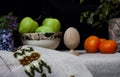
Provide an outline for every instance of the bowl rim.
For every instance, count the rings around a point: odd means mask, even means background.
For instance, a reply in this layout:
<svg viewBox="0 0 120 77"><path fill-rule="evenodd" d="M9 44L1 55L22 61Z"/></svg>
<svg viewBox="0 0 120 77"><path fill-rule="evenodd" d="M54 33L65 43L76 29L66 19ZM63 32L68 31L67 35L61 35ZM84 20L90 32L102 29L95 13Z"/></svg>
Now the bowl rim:
<svg viewBox="0 0 120 77"><path fill-rule="evenodd" d="M24 40L47 40L45 39L49 40L52 40L58 38L62 38L62 32L49 32L43 33L39 32L41 33L25 33L21 35L21 39Z"/></svg>

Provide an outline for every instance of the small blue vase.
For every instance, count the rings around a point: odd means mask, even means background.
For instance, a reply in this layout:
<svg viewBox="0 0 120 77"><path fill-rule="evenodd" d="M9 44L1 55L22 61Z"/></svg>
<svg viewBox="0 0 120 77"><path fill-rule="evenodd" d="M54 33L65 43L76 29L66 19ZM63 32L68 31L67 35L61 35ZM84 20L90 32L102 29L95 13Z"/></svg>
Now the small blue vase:
<svg viewBox="0 0 120 77"><path fill-rule="evenodd" d="M0 50L2 50L13 51L14 47L14 42L13 35L13 31L8 29L1 29L0 32Z"/></svg>

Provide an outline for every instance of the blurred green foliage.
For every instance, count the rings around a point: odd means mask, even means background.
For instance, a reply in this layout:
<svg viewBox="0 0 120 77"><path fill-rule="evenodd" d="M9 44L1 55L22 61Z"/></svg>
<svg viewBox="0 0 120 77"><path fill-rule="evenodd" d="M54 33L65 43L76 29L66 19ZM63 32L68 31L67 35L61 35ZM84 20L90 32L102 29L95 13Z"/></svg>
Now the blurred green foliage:
<svg viewBox="0 0 120 77"><path fill-rule="evenodd" d="M104 24L108 22L110 19L119 17L120 15L120 0L99 0L99 4L100 3L94 11L92 10L88 10L81 13L80 14L80 23L84 23L83 22L87 23L87 24L92 26L93 27L97 27L101 28L99 27L103 28L101 27L105 25ZM80 4L84 3L85 0L80 0Z"/></svg>

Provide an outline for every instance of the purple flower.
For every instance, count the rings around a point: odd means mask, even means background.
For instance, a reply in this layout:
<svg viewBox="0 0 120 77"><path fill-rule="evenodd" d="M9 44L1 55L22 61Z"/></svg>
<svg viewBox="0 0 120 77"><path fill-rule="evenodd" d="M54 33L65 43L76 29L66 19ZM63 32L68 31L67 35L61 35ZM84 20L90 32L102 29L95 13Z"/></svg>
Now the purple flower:
<svg viewBox="0 0 120 77"><path fill-rule="evenodd" d="M4 17L9 20L8 25L8 27L12 29L13 30L17 30L18 25L17 21L17 17L13 16L8 16L10 15Z"/></svg>
<svg viewBox="0 0 120 77"><path fill-rule="evenodd" d="M10 14L3 16L0 17L0 29L10 29L14 31L15 29L16 31L18 27L17 18L18 17L14 16L10 13Z"/></svg>

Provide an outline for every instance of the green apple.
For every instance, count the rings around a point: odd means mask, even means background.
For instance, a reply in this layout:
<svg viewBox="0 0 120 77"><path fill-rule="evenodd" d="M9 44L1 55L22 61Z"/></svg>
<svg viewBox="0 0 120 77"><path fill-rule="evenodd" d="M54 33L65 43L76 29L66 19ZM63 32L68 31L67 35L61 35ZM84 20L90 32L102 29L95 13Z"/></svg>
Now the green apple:
<svg viewBox="0 0 120 77"><path fill-rule="evenodd" d="M59 20L55 18L45 18L42 23L42 25L50 27L55 31L53 32L59 32L61 28L61 25Z"/></svg>
<svg viewBox="0 0 120 77"><path fill-rule="evenodd" d="M45 33L49 32L53 32L55 31L51 28L46 26L42 26L38 27L35 31L35 32L40 33L40 32Z"/></svg>
<svg viewBox="0 0 120 77"><path fill-rule="evenodd" d="M39 26L39 24L34 20L30 17L24 17L21 21L19 27L18 31L19 29L19 33L23 34L24 33L31 33L35 32L36 28L40 27Z"/></svg>

